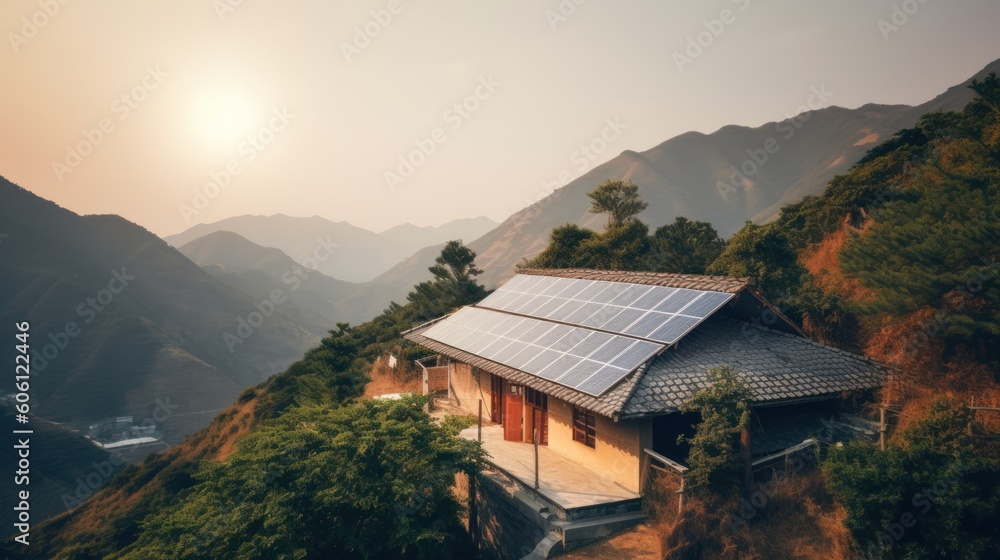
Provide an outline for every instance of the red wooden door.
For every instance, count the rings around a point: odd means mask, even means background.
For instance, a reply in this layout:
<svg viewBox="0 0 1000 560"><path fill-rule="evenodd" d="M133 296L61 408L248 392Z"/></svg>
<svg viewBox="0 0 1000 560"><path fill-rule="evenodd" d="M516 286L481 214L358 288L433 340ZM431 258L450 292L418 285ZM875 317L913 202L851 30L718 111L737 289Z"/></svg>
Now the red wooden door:
<svg viewBox="0 0 1000 560"><path fill-rule="evenodd" d="M504 412L503 416L504 436L505 440L512 441L522 441L523 395L517 392L512 392L508 390L504 397ZM512 386L507 386L520 392L520 387Z"/></svg>
<svg viewBox="0 0 1000 560"><path fill-rule="evenodd" d="M547 411L537 408L532 408L532 428L533 432L531 435L532 439L534 436L534 430L537 430L538 434L538 443L541 445L547 445L547 438L548 434L547 427Z"/></svg>

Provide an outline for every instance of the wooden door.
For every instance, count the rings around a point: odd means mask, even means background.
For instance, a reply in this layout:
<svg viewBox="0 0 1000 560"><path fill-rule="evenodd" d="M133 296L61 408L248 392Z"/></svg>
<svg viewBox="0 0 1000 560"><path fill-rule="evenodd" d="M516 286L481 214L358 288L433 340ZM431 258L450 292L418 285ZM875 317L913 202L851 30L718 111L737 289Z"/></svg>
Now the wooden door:
<svg viewBox="0 0 1000 560"><path fill-rule="evenodd" d="M503 413L503 409L504 379L495 375L491 375L491 404L490 415L492 423L502 423Z"/></svg>
<svg viewBox="0 0 1000 560"><path fill-rule="evenodd" d="M534 438L534 430L538 430L539 444L542 445L547 445L547 438L548 434L547 427L547 411L533 407L532 410L532 432L531 437Z"/></svg>
<svg viewBox="0 0 1000 560"><path fill-rule="evenodd" d="M512 441L522 441L523 407L523 395L519 392L522 390L520 386L512 385L507 385L509 389L504 397L504 411L503 416L504 436L505 440Z"/></svg>

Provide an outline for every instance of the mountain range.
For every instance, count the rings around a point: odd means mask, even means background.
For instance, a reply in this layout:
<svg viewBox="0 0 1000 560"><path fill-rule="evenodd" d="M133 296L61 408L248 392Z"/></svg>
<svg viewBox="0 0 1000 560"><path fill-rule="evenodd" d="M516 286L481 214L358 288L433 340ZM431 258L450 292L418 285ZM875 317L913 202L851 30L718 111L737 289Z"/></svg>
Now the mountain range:
<svg viewBox="0 0 1000 560"><path fill-rule="evenodd" d="M173 247L181 247L206 235L221 231L233 232L258 245L279 249L295 261L315 269L330 277L350 282L369 282L421 248L455 239L470 241L479 237L498 225L487 217L457 220L435 227L422 227L406 224L394 227L379 234L344 222L335 222L319 217L292 217L279 214L271 216L238 216L207 224L199 224L179 234L163 237Z"/></svg>

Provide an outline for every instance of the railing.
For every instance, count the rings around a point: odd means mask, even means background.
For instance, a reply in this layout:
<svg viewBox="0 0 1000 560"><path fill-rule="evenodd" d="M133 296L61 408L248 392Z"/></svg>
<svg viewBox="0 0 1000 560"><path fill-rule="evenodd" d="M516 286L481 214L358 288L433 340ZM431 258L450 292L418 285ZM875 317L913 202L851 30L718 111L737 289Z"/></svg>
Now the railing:
<svg viewBox="0 0 1000 560"><path fill-rule="evenodd" d="M651 461L649 466L653 469L660 472L676 475L680 481L680 486L677 492L678 498L678 514L682 514L684 502L686 475L689 470L689 468L648 448L644 448L644 452L650 457ZM653 462L658 462L662 464L662 468Z"/></svg>

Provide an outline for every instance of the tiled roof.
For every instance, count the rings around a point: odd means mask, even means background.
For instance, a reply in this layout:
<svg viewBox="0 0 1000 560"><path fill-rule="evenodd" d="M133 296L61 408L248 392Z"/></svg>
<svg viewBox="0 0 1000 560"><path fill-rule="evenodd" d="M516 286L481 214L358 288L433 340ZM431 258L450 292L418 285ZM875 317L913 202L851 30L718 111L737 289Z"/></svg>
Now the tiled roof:
<svg viewBox="0 0 1000 560"><path fill-rule="evenodd" d="M674 411L697 391L708 386L707 370L727 364L737 371L751 390L753 403L772 404L782 401L832 395L844 392L875 388L884 382L885 370L878 364L866 358L803 338L723 317L711 317L682 340L680 344L657 357L638 381L632 394L619 413L622 418Z"/></svg>
<svg viewBox="0 0 1000 560"><path fill-rule="evenodd" d="M755 404L774 404L780 401L836 395L843 392L875 388L883 384L884 372L878 364L863 357L793 335L722 317L712 317L701 324L675 348L668 350L600 397L594 397L535 376L428 339L421 334L428 326L409 331L407 338L434 351L581 407L609 417L629 418L673 412L697 391L708 386L707 370L726 364L734 368L750 387Z"/></svg>
<svg viewBox="0 0 1000 560"><path fill-rule="evenodd" d="M701 275L647 272L580 269L533 269L527 268L516 271L520 274L538 275L589 280L598 280L701 290L715 291L729 293L736 293L753 284L750 277L705 276Z"/></svg>
<svg viewBox="0 0 1000 560"><path fill-rule="evenodd" d="M708 370L726 364L734 368L746 382L756 404L775 404L785 401L833 396L844 392L875 388L883 384L887 370L867 358L815 342L805 337L755 325L716 313L696 327L676 344L634 372L601 396L595 397L422 336L436 321L430 322L403 333L406 338L431 350L608 417L630 418L674 412L697 391L708 386ZM585 270L581 269L520 269L518 273L593 280L600 280L736 293L745 290L785 321L784 316L753 290L750 278L715 277L679 274ZM801 332L789 321L795 332Z"/></svg>

